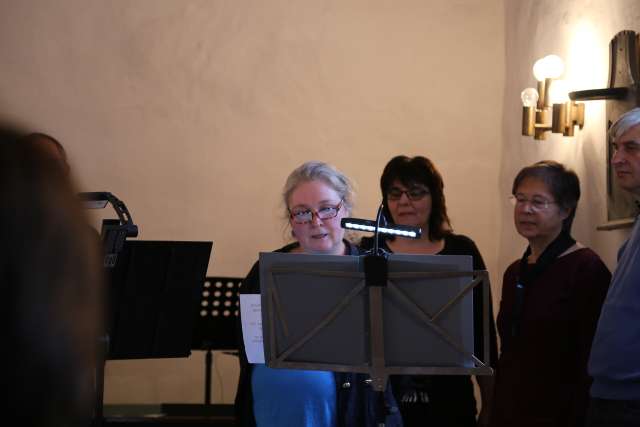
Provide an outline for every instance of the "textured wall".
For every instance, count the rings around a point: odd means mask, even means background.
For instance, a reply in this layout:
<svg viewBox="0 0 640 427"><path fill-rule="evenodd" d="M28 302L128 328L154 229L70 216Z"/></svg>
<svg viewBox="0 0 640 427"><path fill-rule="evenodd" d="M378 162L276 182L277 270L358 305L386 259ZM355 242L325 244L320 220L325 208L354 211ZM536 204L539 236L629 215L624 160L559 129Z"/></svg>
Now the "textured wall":
<svg viewBox="0 0 640 427"><path fill-rule="evenodd" d="M586 102L585 127L570 139L554 133L543 142L520 136L521 111L520 92L527 87L536 87L531 69L535 60L553 52L565 60L565 78L571 91L606 87L608 83L609 43L612 37L621 30L633 30L640 33L640 2L632 0L524 0L505 3L506 16L506 68L502 157L500 170L501 196L503 196L500 246L498 264L501 270L523 252L527 242L518 236L513 225L512 208L506 201L513 179L521 167L543 159L553 159L567 164L577 172L581 180L582 194L573 228L575 238L596 250L611 269L615 268L615 258L618 247L628 234L628 230L597 231L596 226L606 222L606 144L605 101Z"/></svg>
<svg viewBox="0 0 640 427"><path fill-rule="evenodd" d="M379 202L378 177L388 158L399 153L431 156L444 175L450 215L456 230L474 237L485 257L494 279L501 275L497 260L500 225L498 182L501 151L505 48L504 0L442 0L196 1L1 0L0 5L0 113L58 137L68 149L72 165L84 190L109 190L126 202L140 228L142 239L214 240L214 249L209 274L244 276L260 250L270 250L285 243L278 197L287 172L304 161L317 158L336 164L355 180L359 189L355 215L372 217ZM202 399L203 357L199 352L189 359L110 362L107 369L106 402L195 402ZM215 363L225 381L214 383L215 400L231 401L235 393L236 361L220 354Z"/></svg>

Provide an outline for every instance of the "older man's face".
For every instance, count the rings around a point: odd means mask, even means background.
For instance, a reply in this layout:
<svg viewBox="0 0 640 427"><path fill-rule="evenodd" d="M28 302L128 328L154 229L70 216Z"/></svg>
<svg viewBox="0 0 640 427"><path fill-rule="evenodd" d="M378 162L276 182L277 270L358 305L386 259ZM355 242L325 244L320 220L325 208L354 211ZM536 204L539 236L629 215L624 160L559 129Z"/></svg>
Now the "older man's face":
<svg viewBox="0 0 640 427"><path fill-rule="evenodd" d="M640 125L636 125L623 134L612 144L614 152L612 159L612 165L614 169L619 186L625 190L634 194L640 197Z"/></svg>

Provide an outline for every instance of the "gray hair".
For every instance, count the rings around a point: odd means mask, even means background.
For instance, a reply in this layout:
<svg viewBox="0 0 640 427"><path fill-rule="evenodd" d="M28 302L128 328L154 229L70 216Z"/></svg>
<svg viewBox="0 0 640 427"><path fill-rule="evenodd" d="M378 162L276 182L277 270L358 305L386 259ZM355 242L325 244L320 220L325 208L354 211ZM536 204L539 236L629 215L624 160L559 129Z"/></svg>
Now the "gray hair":
<svg viewBox="0 0 640 427"><path fill-rule="evenodd" d="M633 109L628 111L619 117L612 125L609 130L609 136L611 141L615 141L619 138L630 129L636 126L640 125L640 108L637 107Z"/></svg>
<svg viewBox="0 0 640 427"><path fill-rule="evenodd" d="M305 182L320 180L324 182L337 192L343 203L344 208L350 213L353 207L354 192L352 183L346 176L331 165L318 161L309 161L296 168L288 177L283 188L282 194L285 210L285 214L287 218L289 217L288 206L291 195L298 185Z"/></svg>

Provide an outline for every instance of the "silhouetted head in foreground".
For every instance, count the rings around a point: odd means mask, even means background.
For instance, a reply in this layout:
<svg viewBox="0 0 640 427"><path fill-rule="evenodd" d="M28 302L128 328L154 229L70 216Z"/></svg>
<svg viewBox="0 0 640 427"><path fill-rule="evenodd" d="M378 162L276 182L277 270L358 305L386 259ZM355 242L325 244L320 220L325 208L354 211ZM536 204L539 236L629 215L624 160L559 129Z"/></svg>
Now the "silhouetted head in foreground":
<svg viewBox="0 0 640 427"><path fill-rule="evenodd" d="M6 393L0 404L3 416L17 419L19 424L44 426L85 424L91 413L93 402L93 373L101 310L99 303L102 283L97 251L68 173L43 150L30 143L25 143L19 132L0 126L0 243L0 325L3 344L0 359L0 373Z"/></svg>

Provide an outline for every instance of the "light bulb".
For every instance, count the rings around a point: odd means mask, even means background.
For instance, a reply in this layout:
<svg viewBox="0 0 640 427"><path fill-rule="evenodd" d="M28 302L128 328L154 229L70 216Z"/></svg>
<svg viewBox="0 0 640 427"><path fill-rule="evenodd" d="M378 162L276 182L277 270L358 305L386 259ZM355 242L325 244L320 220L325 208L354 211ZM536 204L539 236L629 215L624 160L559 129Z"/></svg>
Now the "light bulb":
<svg viewBox="0 0 640 427"><path fill-rule="evenodd" d="M533 69L533 73L535 77L539 82L547 78L551 78L554 79L560 77L564 71L564 65L563 60L559 56L555 55L549 55L537 60L534 64Z"/></svg>
<svg viewBox="0 0 640 427"><path fill-rule="evenodd" d="M535 107L539 98L539 95L536 89L529 87L531 88L527 88L521 92L521 99L524 107Z"/></svg>
<svg viewBox="0 0 640 427"><path fill-rule="evenodd" d="M534 63L533 70L534 77L539 81L543 81L545 78L545 71L544 62L545 58L540 58Z"/></svg>
<svg viewBox="0 0 640 427"><path fill-rule="evenodd" d="M569 101L568 92L568 88L566 82L563 80L554 80L551 85L549 92L549 99L552 104L561 104Z"/></svg>
<svg viewBox="0 0 640 427"><path fill-rule="evenodd" d="M547 71L547 78L557 79L563 74L564 70L564 62L559 56L555 55L549 55L545 57L545 63Z"/></svg>

